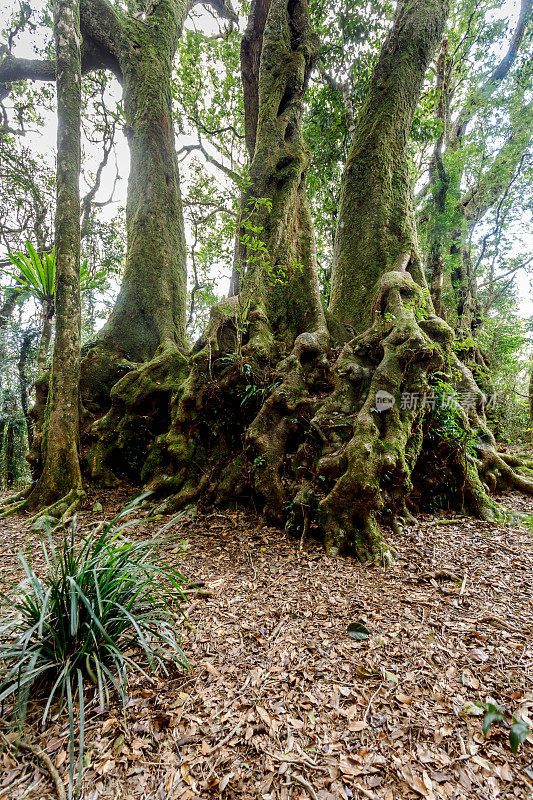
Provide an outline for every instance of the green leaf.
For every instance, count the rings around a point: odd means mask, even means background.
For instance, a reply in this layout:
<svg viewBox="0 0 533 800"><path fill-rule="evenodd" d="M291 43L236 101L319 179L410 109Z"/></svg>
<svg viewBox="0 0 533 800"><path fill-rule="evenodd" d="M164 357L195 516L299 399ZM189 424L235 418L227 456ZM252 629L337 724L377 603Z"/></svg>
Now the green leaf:
<svg viewBox="0 0 533 800"><path fill-rule="evenodd" d="M516 754L520 746L528 736L530 732L528 724L524 721L513 716L513 724L510 729L509 736L510 745L513 753Z"/></svg>
<svg viewBox="0 0 533 800"><path fill-rule="evenodd" d="M350 623L347 628L348 635L352 638L356 640L361 641L366 639L370 636L370 632L367 628L361 621L354 623Z"/></svg>
<svg viewBox="0 0 533 800"><path fill-rule="evenodd" d="M478 706L486 711L482 725L482 730L484 735L487 736L490 729L493 723L503 721L505 712L503 708L491 703L478 704Z"/></svg>

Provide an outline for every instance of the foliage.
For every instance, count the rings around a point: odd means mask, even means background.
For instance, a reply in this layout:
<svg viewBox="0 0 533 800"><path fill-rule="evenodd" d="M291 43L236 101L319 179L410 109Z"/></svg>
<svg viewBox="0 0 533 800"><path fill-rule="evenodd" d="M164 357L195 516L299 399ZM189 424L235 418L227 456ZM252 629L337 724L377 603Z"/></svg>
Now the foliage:
<svg viewBox="0 0 533 800"><path fill-rule="evenodd" d="M505 709L498 705L490 702L477 703L485 712L484 718L482 724L483 735L487 736L493 724L504 721L508 714ZM512 718L512 723L509 728L509 740L512 752L516 755L520 746L531 732L527 723L513 715Z"/></svg>
<svg viewBox="0 0 533 800"><path fill-rule="evenodd" d="M19 554L26 578L16 589L13 599L7 599L0 630L0 702L13 695L16 697L16 711L21 727L24 722L29 696L48 695L42 719L44 725L50 713L52 702L57 699L67 706L71 740L70 763L70 783L72 788L74 762L74 699L77 692L79 707L79 768L83 763L84 719L87 692L94 685L102 707L112 685L119 695L124 709L129 675L135 671L149 677L149 673L158 668L167 673L169 662L186 669L187 663L175 632L178 613L182 613L175 599L182 596L183 576L158 556L162 538L136 541L125 538L128 523L120 522L120 515L98 535L90 535L79 540L75 521L57 545L50 532L41 537L41 548L48 569L44 576L32 567L29 557Z"/></svg>
<svg viewBox="0 0 533 800"><path fill-rule="evenodd" d="M436 379L431 402L432 403L430 425L430 435L444 441L453 448L465 453L472 451L474 440L472 433L465 429L461 407L461 402L467 404L471 398L460 396L452 384L444 380Z"/></svg>
<svg viewBox="0 0 533 800"><path fill-rule="evenodd" d="M0 488L7 488L23 484L28 480L28 465L25 459L28 445L27 438L26 421L20 412L16 414L1 414L0 419Z"/></svg>
<svg viewBox="0 0 533 800"><path fill-rule="evenodd" d="M32 295L42 303L53 302L55 287L55 270L56 266L55 253L55 248L49 253L43 253L40 257L29 240L26 245L28 255L21 253L8 255L11 264L17 268L16 278L20 286L16 288L24 295Z"/></svg>
<svg viewBox="0 0 533 800"><path fill-rule="evenodd" d="M490 408L490 417L496 436L504 442L530 441L530 425L528 403L528 392L530 361L529 357L531 334L525 322L518 317L515 301L499 303L498 307L486 318L479 335L479 343L487 359L493 391L493 401Z"/></svg>

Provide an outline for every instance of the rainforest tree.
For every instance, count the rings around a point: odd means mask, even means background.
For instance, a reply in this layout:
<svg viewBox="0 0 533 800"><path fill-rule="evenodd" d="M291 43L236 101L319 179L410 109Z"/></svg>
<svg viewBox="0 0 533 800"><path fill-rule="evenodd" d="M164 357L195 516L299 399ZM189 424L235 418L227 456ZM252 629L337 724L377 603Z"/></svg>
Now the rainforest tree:
<svg viewBox="0 0 533 800"><path fill-rule="evenodd" d="M121 290L110 318L82 362L80 384L82 408L80 431L84 470L93 482L110 485L127 478L152 490L158 511L169 513L192 503L225 505L254 500L268 518L304 535L312 529L334 554L351 548L363 559L391 555L378 524L381 520L401 531L430 492L467 512L493 519L502 514L487 489L510 484L533 493L533 484L520 472L522 464L500 455L485 417L485 397L467 364L458 357L433 277L428 287L413 198L413 173L410 137L429 69L437 52L437 75L447 61L443 42L449 9L448 0L400 0L386 28L355 99L344 87L347 157L339 183L332 262L321 270L331 274L331 298L326 308L320 290L313 220L308 198L307 177L313 154L304 137L307 91L315 68L333 92L341 85L327 73L306 0L252 0L240 52L247 169L230 176L239 195L231 295L215 304L204 332L190 351L185 342L185 243L172 115L171 84L174 58L188 7L177 0L164 0L135 15L101 0L81 0L82 70L108 68L123 82L125 126L131 154L127 215L127 263ZM24 62L8 54L0 64L0 80L51 79L53 62ZM469 396L470 404L453 406L451 421L434 399L454 390ZM525 2L513 46L519 49L530 16ZM234 22L237 16L227 4L210 3L219 14ZM428 238L437 264L439 240L433 233ZM42 400L34 412L41 426L46 417ZM207 161L216 167L217 158L199 142ZM497 176L485 175L496 195ZM206 125L191 111L199 129Z"/></svg>
<svg viewBox="0 0 533 800"><path fill-rule="evenodd" d="M27 498L13 508L44 509L52 515L66 514L75 509L84 495L78 451L79 427L79 385L81 330L80 285L80 216L79 183L81 151L80 140L81 108L81 43L79 23L79 6L77 0L57 0L54 12L54 32L56 55L57 115L58 119L57 150L55 237L56 245L54 301L57 319L53 358L45 422L39 434L41 456L43 464L37 483L31 489Z"/></svg>

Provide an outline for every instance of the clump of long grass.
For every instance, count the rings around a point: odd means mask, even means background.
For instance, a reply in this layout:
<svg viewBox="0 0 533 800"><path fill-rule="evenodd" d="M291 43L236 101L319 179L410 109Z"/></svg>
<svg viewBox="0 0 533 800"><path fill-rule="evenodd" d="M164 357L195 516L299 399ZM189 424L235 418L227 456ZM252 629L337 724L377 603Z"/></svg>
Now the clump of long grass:
<svg viewBox="0 0 533 800"><path fill-rule="evenodd" d="M60 699L68 712L70 732L70 752L69 795L73 788L75 699L78 705L79 779L83 761L85 707L88 692L96 693L102 708L109 699L109 690L115 688L124 711L126 706L128 678L134 672L145 675L158 669L166 673L171 663L185 669L187 665L176 631L182 612L178 601L184 598L182 587L185 580L179 572L165 563L160 557L161 537L137 541L126 538L126 530L132 523L120 525L120 516L97 534L76 541L76 520L57 544L49 532L39 537L47 568L45 575L38 575L27 558L20 552L19 557L26 577L9 596L3 598L3 612L0 621L0 703L13 696L15 700L15 714L21 726L25 721L29 696L48 694L42 719L43 726L47 719L54 699Z"/></svg>

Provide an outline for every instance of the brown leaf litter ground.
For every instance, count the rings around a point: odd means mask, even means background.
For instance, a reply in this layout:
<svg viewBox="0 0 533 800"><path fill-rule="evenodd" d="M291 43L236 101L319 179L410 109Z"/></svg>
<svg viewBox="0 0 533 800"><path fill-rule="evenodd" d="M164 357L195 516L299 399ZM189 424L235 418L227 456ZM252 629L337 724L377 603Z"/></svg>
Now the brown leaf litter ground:
<svg viewBox="0 0 533 800"><path fill-rule="evenodd" d="M99 713L95 705L88 715L86 764L81 795L85 800L191 800L198 798L308 800L424 798L431 800L533 797L533 740L530 736L516 757L511 753L506 725L496 724L485 740L475 702L492 700L533 723L533 540L529 527L496 525L453 516L422 517L417 527L402 537L387 535L399 553L393 567L362 566L351 558L331 559L311 540L300 554L297 542L246 513L217 513L182 521L172 529L168 552L188 578L202 586L188 594L187 612L193 627L183 629L183 646L191 665L191 673L133 683L125 727L118 705ZM0 800L47 798L55 796L50 776L30 753L3 749ZM27 737L47 752L65 783L68 775L68 720L57 716L45 731L38 728L38 709L31 709ZM28 538L19 519L1 522L0 579L4 586L18 576L15 552ZM372 635L361 643L349 637L346 626L362 620ZM506 504L533 513L533 500L507 495ZM104 501L108 519L125 498L109 494ZM102 512L82 512L81 527L103 517ZM153 523L140 526L135 535L146 536Z"/></svg>

